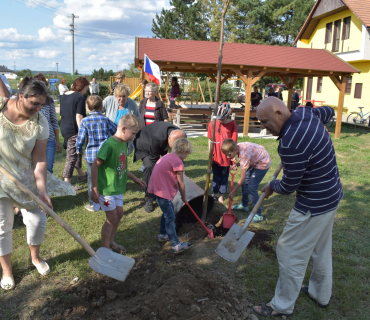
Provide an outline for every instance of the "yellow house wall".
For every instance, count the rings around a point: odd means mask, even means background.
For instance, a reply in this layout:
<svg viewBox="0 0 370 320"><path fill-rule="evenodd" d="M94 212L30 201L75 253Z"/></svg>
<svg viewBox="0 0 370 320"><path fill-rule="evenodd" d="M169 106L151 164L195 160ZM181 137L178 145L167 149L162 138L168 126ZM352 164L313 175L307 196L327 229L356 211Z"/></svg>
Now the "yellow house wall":
<svg viewBox="0 0 370 320"><path fill-rule="evenodd" d="M342 20L340 34L340 40L339 53L342 52L353 51L360 50L361 46L362 38L362 23L349 9L344 11L325 18L321 19L315 30L311 35L310 39L303 39L298 41L298 48L311 48L332 50L333 38L331 43L325 44L325 40L326 26L327 23L333 22L332 35L332 39L334 32L334 21L341 19ZM351 16L350 33L350 38L342 41L343 18L349 17L347 16Z"/></svg>
<svg viewBox="0 0 370 320"><path fill-rule="evenodd" d="M370 112L370 61L361 62L351 63L357 69L361 70L361 74L353 74L352 79L352 85L350 94L345 94L344 103L344 108L348 108L348 113L354 111L359 111L358 107L364 107L363 113ZM318 78L314 76L312 84L312 90L311 99L319 101L325 101L324 105L325 104L337 106L339 97L339 91L329 77L323 77L322 89L321 93L316 91L317 89L317 82ZM356 83L363 83L361 99L354 98L355 88ZM305 78L304 85L304 95L303 100L306 100L307 78Z"/></svg>

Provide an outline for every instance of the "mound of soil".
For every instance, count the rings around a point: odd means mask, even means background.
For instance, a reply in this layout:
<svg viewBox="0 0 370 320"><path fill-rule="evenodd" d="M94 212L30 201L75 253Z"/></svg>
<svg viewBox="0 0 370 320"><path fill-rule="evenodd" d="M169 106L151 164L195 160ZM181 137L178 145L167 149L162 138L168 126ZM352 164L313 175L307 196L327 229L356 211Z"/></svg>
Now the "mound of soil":
<svg viewBox="0 0 370 320"><path fill-rule="evenodd" d="M90 281L72 284L63 292L63 298L52 299L45 303L40 308L33 310L32 318L45 319L111 319L134 320L198 320L249 319L251 304L242 297L238 296L234 280L219 271L205 271L198 267L193 262L184 260L181 256L175 255L164 246L159 252L153 253L149 252L142 258L137 261L132 272L125 282L121 282L102 276ZM24 318L30 317L26 313Z"/></svg>

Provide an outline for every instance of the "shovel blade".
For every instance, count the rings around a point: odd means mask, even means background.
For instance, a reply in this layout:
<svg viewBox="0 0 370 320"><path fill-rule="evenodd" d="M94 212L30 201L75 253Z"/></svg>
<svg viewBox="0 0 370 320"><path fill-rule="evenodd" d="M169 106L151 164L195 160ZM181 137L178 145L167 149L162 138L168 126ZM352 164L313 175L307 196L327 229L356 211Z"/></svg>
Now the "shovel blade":
<svg viewBox="0 0 370 320"><path fill-rule="evenodd" d="M235 223L235 215L231 213L225 213L223 216L223 228L228 229L230 229Z"/></svg>
<svg viewBox="0 0 370 320"><path fill-rule="evenodd" d="M89 264L92 269L97 272L120 281L124 281L128 275L135 264L135 260L129 257L113 252L107 248L101 247L96 252L94 256L89 260Z"/></svg>
<svg viewBox="0 0 370 320"><path fill-rule="evenodd" d="M254 233L250 231L245 232L237 241L237 238L242 227L236 224L234 224L223 239L215 250L217 254L227 261L235 263L239 258L253 237Z"/></svg>

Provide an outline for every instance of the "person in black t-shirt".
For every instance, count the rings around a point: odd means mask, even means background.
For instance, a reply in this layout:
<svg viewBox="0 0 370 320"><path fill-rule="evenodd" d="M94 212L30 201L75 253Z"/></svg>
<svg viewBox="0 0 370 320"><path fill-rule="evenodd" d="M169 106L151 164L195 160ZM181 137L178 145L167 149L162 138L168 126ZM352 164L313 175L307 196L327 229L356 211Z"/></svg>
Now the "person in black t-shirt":
<svg viewBox="0 0 370 320"><path fill-rule="evenodd" d="M261 99L262 101L262 97L261 93L258 92L258 87L256 86L254 86L254 92L251 93L251 101L252 109L257 107L260 103Z"/></svg>
<svg viewBox="0 0 370 320"><path fill-rule="evenodd" d="M87 174L82 169L82 153L77 154L75 145L77 139L79 126L81 121L86 115L85 97L83 96L89 87L89 83L87 79L83 77L79 77L73 83L71 91L67 91L64 95L60 96L60 107L61 123L60 127L62 135L64 139L64 147L67 151L66 164L63 173L64 180L70 183L73 173L75 167L78 173L78 181L82 181L87 178ZM74 186L75 190L79 190L83 187Z"/></svg>

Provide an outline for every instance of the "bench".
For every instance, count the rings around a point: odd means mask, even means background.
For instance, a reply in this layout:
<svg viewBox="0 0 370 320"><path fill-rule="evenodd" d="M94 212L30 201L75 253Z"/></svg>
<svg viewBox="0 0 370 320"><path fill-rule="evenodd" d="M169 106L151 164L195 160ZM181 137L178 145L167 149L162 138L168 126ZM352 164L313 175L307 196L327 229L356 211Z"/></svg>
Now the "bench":
<svg viewBox="0 0 370 320"><path fill-rule="evenodd" d="M178 109L168 109L169 118L171 122L178 126L182 124L202 125L205 127L207 127L212 118L213 113L214 109L189 108L180 108ZM243 126L244 116L244 110L240 110L234 109L232 112L232 119L236 121L238 126ZM260 128L260 124L256 116L256 111L250 111L250 122L249 127L253 127Z"/></svg>

